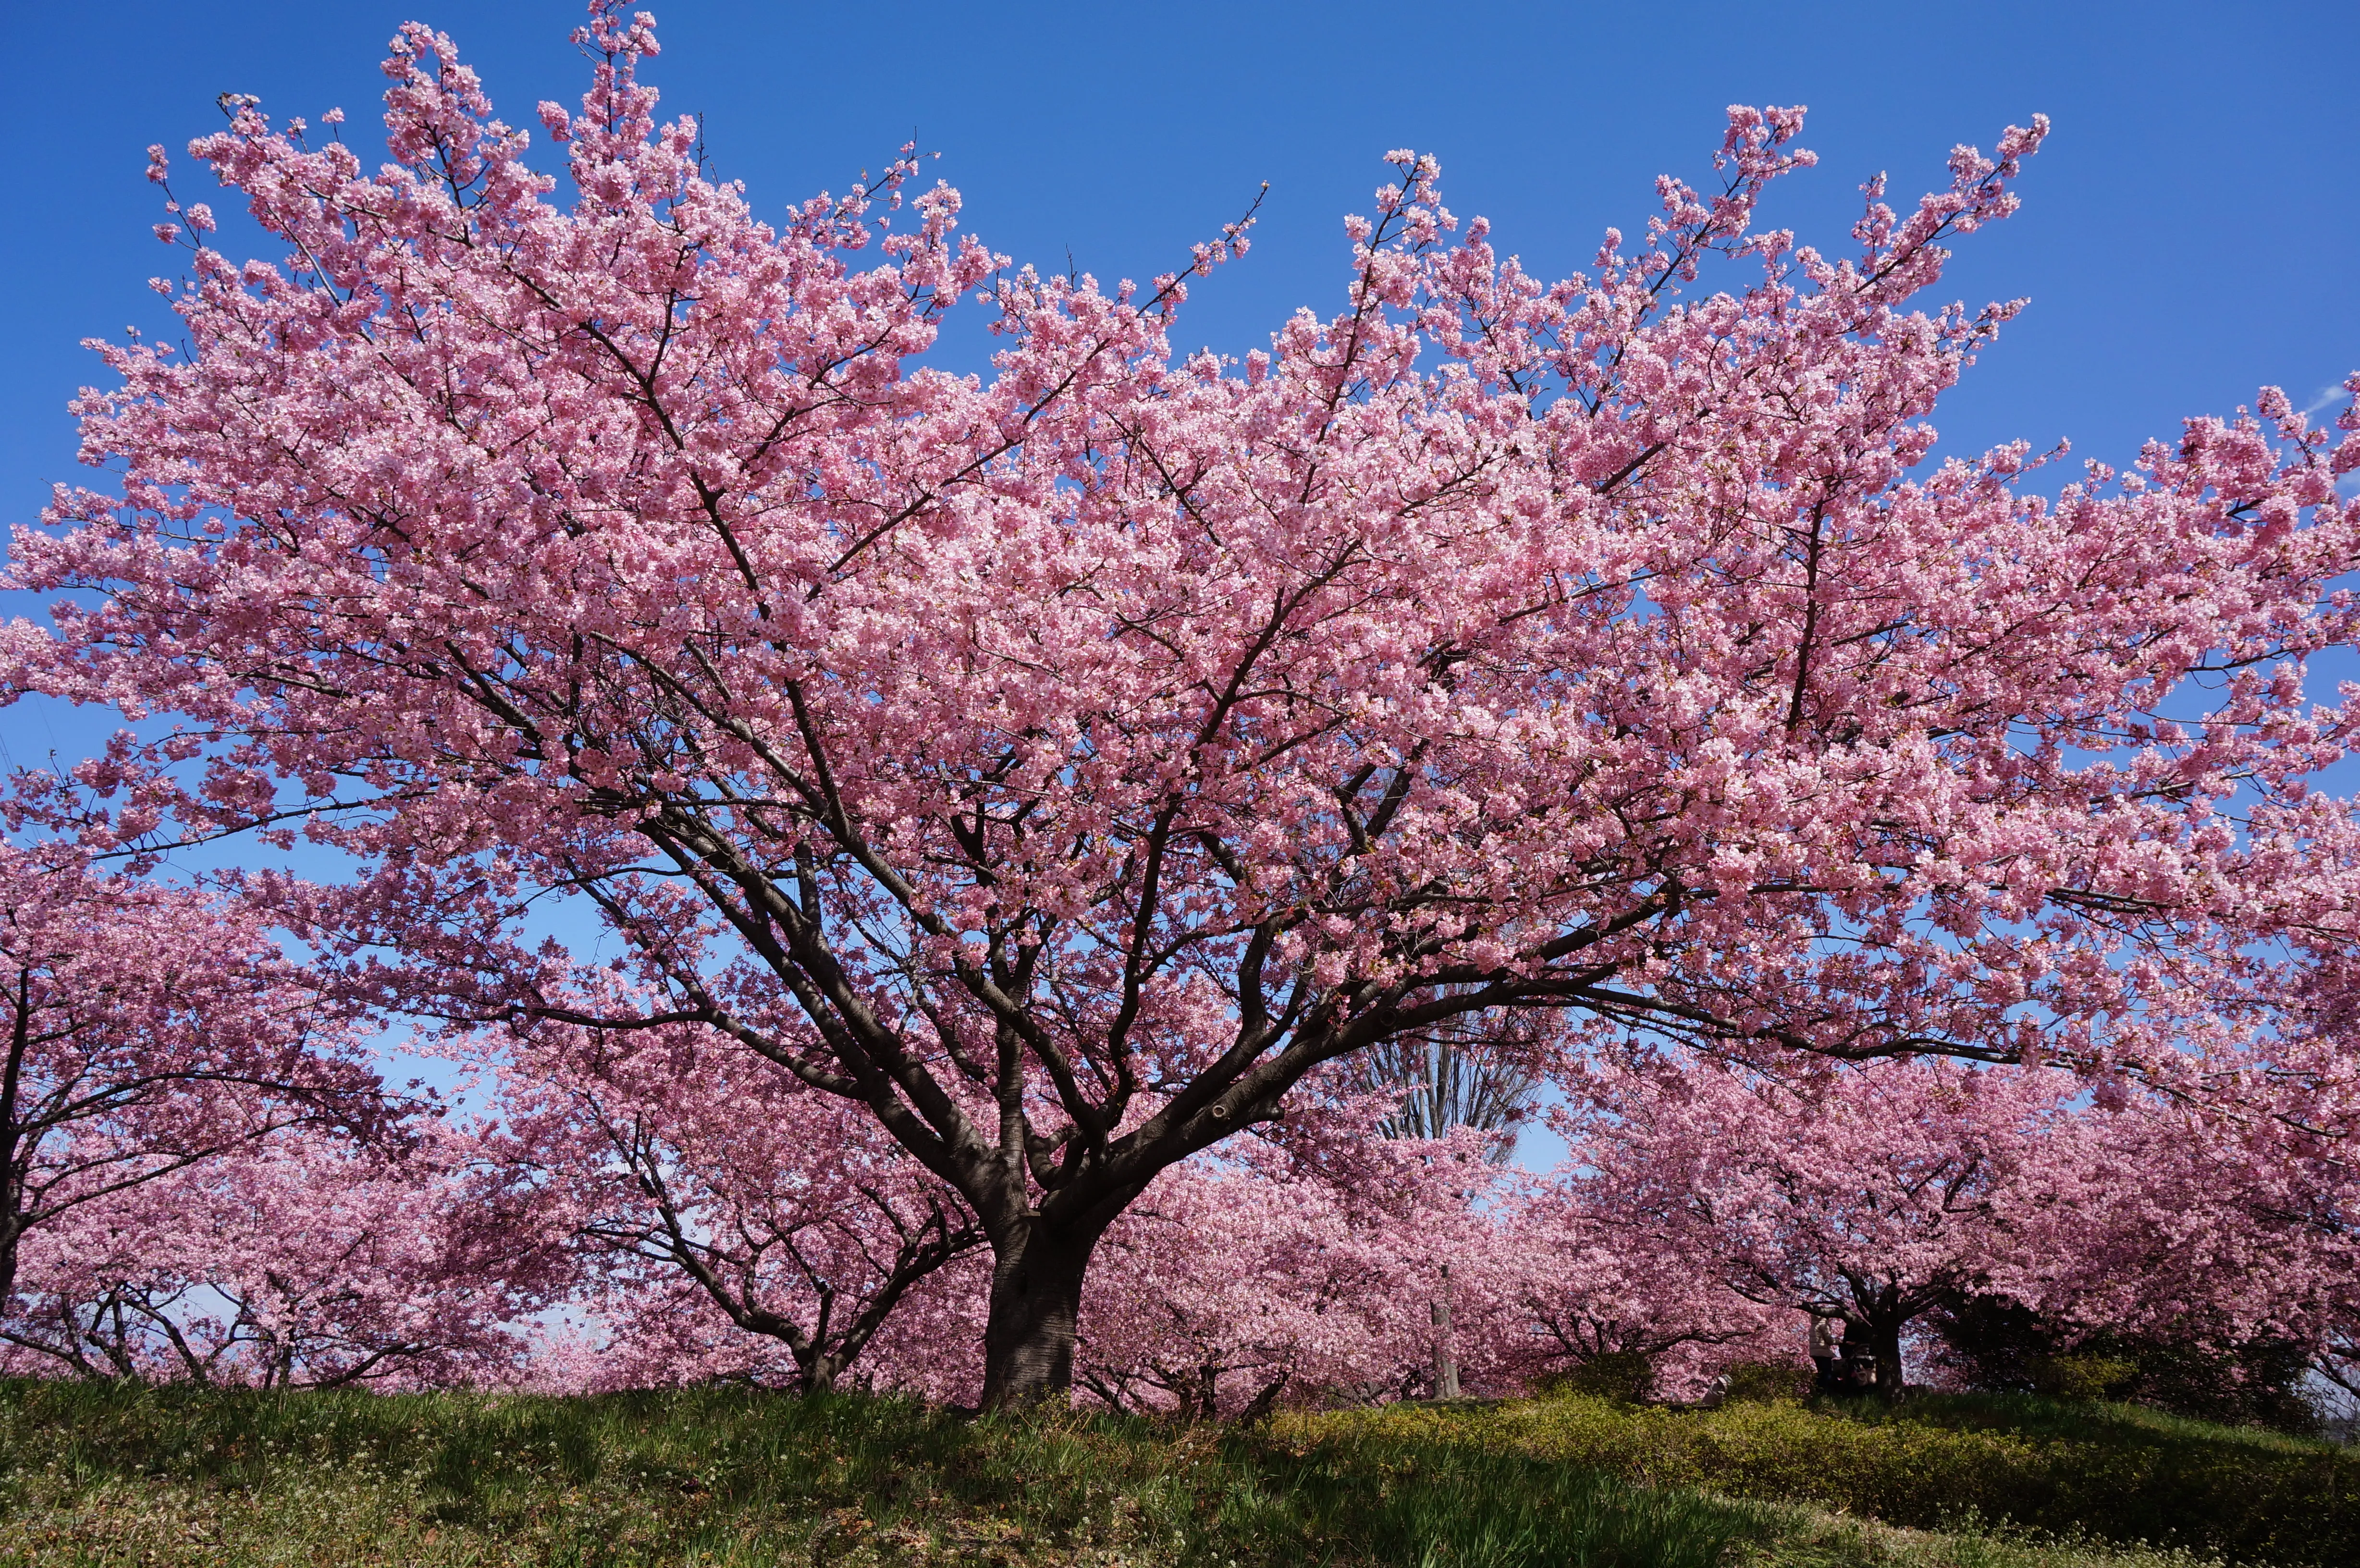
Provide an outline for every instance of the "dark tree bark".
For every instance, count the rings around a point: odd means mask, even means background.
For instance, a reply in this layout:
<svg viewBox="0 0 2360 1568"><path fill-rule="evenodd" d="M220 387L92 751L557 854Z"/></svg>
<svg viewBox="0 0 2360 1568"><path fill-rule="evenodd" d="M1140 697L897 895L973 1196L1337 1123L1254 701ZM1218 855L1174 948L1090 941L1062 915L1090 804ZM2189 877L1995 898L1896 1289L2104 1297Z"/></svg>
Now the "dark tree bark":
<svg viewBox="0 0 2360 1568"><path fill-rule="evenodd" d="M1930 1284L1906 1290L1893 1283L1848 1275L1854 1308L1847 1316L1847 1355L1856 1353L1855 1341L1863 1339L1870 1357L1875 1394L1887 1404L1898 1403L1907 1393L1900 1335L1908 1323L1931 1308L1942 1298L1946 1284Z"/></svg>
<svg viewBox="0 0 2360 1568"><path fill-rule="evenodd" d="M1905 1389L1900 1342L1903 1321L1886 1314L1881 1314L1868 1327L1876 1392L1886 1403L1896 1403L1902 1399Z"/></svg>
<svg viewBox="0 0 2360 1568"><path fill-rule="evenodd" d="M994 1239L995 1254L985 1339L984 1408L1016 1409L1064 1395L1072 1387L1075 1339L1081 1290L1089 1258L1103 1227L1077 1231L1052 1225L1037 1214L1027 1214Z"/></svg>

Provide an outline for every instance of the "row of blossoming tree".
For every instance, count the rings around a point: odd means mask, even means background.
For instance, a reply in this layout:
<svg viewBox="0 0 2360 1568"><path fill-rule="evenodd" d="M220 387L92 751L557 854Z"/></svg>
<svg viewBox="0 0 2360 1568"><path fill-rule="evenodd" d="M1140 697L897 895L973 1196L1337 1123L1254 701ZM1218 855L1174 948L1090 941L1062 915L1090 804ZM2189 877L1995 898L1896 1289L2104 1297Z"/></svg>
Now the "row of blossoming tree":
<svg viewBox="0 0 2360 1568"><path fill-rule="evenodd" d="M99 758L15 788L22 955L5 1155L15 1345L66 1366L339 1378L497 1361L487 1330L569 1301L581 1338L535 1363L590 1383L756 1371L814 1388L862 1374L1007 1405L1068 1391L1206 1411L1312 1388L1412 1388L1443 1299L1475 1382L1607 1345L1720 1353L1820 1312L1858 1322L1890 1386L1911 1320L1961 1289L2157 1313L2227 1335L2328 1323L2345 1242L2360 820L2333 785L2360 702L2306 691L2306 659L2353 646L2360 418L2316 429L2278 393L2043 495L2025 447L1938 459L1933 405L2016 308L1920 308L1956 238L2005 216L2046 123L1952 154L1950 185L1898 212L1873 180L1847 256L1756 223L1765 189L1808 165L1798 111L1733 109L1707 190L1669 178L1639 240L1610 230L1587 274L1537 277L1441 204L1433 161L1405 153L1351 242L1340 309L1298 312L1242 361L1170 346L1191 283L1246 251L1243 223L1144 286L1020 269L957 229L958 198L910 163L763 223L640 79L653 25L600 0L582 107L540 106L561 167L541 169L444 37L411 25L393 43L383 165L239 99L191 152L282 255L234 262L209 204L168 196L183 342L100 345L115 382L76 405L103 488L68 488L11 542L7 582L52 604L0 636L0 697L111 705L133 723ZM1370 1103L1371 1062L1443 1062L1463 1050L1566 1083L1575 1167L1528 1189L1491 1164L1408 1102ZM484 1071L481 1126L386 1091L362 1046L388 1019ZM983 375L940 362L950 311L979 311L999 343ZM246 866L199 889L167 874L196 844Z"/></svg>
<svg viewBox="0 0 2360 1568"><path fill-rule="evenodd" d="M1461 1124L1436 1137L1372 1137L1401 1094L1343 1082L1304 1113L1162 1173L1106 1234L1078 1311L1076 1383L1113 1408L1200 1416L1254 1414L1279 1403L1422 1397L1463 1376L1470 1391L1507 1392L1586 1367L1640 1366L1639 1388L1677 1399L1736 1362L1798 1364L1808 1319L1841 1323L1893 1395L1914 1336L1925 1376L1944 1373L1927 1320L1991 1301L2036 1315L2060 1347L2134 1334L2216 1357L2267 1341L2344 1377L2360 1305L2351 1177L2332 1128L2349 1118L2311 1094L2293 1115L2278 1081L2245 1085L2238 1114L2049 1068L1979 1067L1924 1059L1771 1073L1729 1061L1588 1051L1560 1073L1566 1166L1541 1177L1505 1165L1495 1131ZM322 1385L361 1381L595 1389L725 1378L812 1391L856 1383L971 1404L981 1391L986 1236L956 1192L838 1103L698 1027L474 1040L497 1116L468 1126L388 1094L329 1044L300 1037L295 1007L257 1026L249 989L284 1005L300 970L241 987L157 944L127 949L91 920L9 944L26 1008L11 1125L35 1127L64 1083L123 1107L29 1138L14 1218L19 1243L0 1367L21 1374ZM217 1071L145 1040L161 991L185 1001ZM53 981L151 1008L134 1031L118 1011L86 1015ZM180 899L179 932L237 929L220 905ZM54 868L8 886L18 916L64 882ZM236 1073L236 1116L222 1115L219 1073Z"/></svg>

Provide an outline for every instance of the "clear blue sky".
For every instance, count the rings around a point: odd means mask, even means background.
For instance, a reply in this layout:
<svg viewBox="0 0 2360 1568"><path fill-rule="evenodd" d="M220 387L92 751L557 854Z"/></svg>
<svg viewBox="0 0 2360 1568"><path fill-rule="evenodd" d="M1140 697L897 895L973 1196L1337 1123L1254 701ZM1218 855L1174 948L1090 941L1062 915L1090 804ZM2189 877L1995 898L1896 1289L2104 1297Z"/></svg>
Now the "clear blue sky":
<svg viewBox="0 0 2360 1568"><path fill-rule="evenodd" d="M2058 128L2024 183L2025 211L1964 247L1952 276L1961 297L2030 296L2033 306L1945 408L1945 438L1975 446L2017 435L2118 460L2189 413L2229 408L2267 380L2306 401L2360 363L2360 5L2322 3L1736 5L1292 4L1000 7L678 0L655 7L666 49L650 71L671 108L703 114L714 163L766 209L847 181L913 136L967 196L970 226L1018 259L1141 277L1164 269L1272 181L1255 255L1199 290L1190 336L1242 353L1298 302L1330 310L1338 298L1341 212L1366 209L1383 150L1406 144L1439 154L1451 205L1493 218L1502 245L1553 276L1585 263L1602 226L1643 222L1657 170L1699 175L1728 103L1806 102L1820 169L1790 183L1769 214L1808 238L1841 244L1861 179L1886 168L1904 196L1939 179L1946 149L2044 110ZM531 125L537 100L577 96L584 67L565 40L581 12L570 0L116 4L11 7L18 206L1 242L0 515L22 519L73 465L65 399L95 369L78 339L163 321L143 281L173 259L147 232L160 214L141 173L147 143L175 148L218 125L217 93L252 92L278 116L345 106L355 145L373 133L383 42L412 16L453 33L510 120Z"/></svg>

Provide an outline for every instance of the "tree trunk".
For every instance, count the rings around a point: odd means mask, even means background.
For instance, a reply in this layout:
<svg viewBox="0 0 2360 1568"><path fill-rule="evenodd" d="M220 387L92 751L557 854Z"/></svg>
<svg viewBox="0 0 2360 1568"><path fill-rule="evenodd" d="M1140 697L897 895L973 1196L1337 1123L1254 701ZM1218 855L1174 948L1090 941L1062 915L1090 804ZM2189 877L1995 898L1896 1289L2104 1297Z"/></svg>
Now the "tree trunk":
<svg viewBox="0 0 2360 1568"><path fill-rule="evenodd" d="M1886 1403L1896 1403L1902 1399L1905 1389L1900 1343L1901 1321L1880 1318L1870 1324L1876 1391Z"/></svg>
<svg viewBox="0 0 2360 1568"><path fill-rule="evenodd" d="M995 1255L985 1336L984 1409L1015 1409L1067 1398L1072 1385L1076 1325L1082 1283L1098 1233L1076 1235L1070 1229L1050 1227L1036 1214L1021 1218L1007 1236L994 1238Z"/></svg>
<svg viewBox="0 0 2360 1568"><path fill-rule="evenodd" d="M1238 1417L1239 1424L1250 1426L1258 1424L1269 1419L1274 1409L1276 1401L1292 1375L1283 1370L1260 1390Z"/></svg>
<svg viewBox="0 0 2360 1568"><path fill-rule="evenodd" d="M11 1191L0 1202L0 1304L5 1304L14 1293L14 1283L17 1273L22 1229Z"/></svg>
<svg viewBox="0 0 2360 1568"><path fill-rule="evenodd" d="M1198 1419L1209 1422L1218 1420L1218 1386L1220 1368L1217 1363L1207 1361L1198 1367L1196 1391L1193 1402L1193 1410L1185 1402L1182 1413L1191 1419Z"/></svg>
<svg viewBox="0 0 2360 1568"><path fill-rule="evenodd" d="M1448 1268L1446 1264L1441 1270L1441 1297L1431 1304L1430 1314L1435 1334L1433 1348L1433 1398L1439 1400L1455 1400L1460 1396L1452 1335L1452 1320Z"/></svg>

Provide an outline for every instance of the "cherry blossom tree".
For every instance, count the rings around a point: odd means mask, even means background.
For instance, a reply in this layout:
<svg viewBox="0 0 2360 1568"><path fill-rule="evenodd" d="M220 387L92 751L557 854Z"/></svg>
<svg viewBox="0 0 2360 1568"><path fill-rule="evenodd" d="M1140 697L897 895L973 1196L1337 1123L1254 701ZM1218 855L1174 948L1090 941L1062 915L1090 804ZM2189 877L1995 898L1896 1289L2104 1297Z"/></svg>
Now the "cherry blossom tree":
<svg viewBox="0 0 2360 1568"><path fill-rule="evenodd" d="M1103 1241L1080 1315L1076 1382L1109 1409L1171 1413L1188 1420L1266 1411L1296 1379L1363 1382L1375 1318L1398 1306L1396 1269L1348 1223L1333 1192L1323 1184L1282 1185L1244 1172L1212 1172L1186 1164L1162 1173Z"/></svg>
<svg viewBox="0 0 2360 1568"><path fill-rule="evenodd" d="M2257 1342L2311 1347L2314 1360L2331 1359L2337 1328L2360 1295L2360 1176L2352 1156L2360 1113L2348 1073L2340 1086L2315 1073L2290 1086L2285 1064L2299 1050L2265 1063L2212 1062L2212 1096L2202 1103L2139 1096L2074 1117L2075 1149L2055 1151L2050 1179L2076 1214L2076 1245L2050 1262L2046 1291L2018 1293L2071 1337L2121 1334L2224 1356Z"/></svg>
<svg viewBox="0 0 2360 1568"><path fill-rule="evenodd" d="M536 1172L537 1224L574 1239L589 1275L588 1304L615 1329L609 1342L628 1385L686 1380L682 1371L781 1382L810 1393L833 1389L912 1286L983 1242L983 1235L956 1191L930 1173L858 1107L810 1088L782 1068L694 1025L647 1031L603 1031L545 1023L514 1044L502 1065L499 1104L514 1166ZM781 1376L760 1352L729 1343L746 1334L773 1340L789 1359Z"/></svg>
<svg viewBox="0 0 2360 1568"><path fill-rule="evenodd" d="M1438 1139L1374 1138L1343 1128L1324 1151L1249 1144L1216 1167L1198 1160L1166 1171L1108 1232L1082 1305L1077 1382L1107 1406L1202 1419L1261 1416L1282 1400L1372 1399L1437 1392L1436 1301L1451 1303L1449 1365L1466 1364L1479 1386L1503 1391L1524 1368L1512 1355L1522 1322L1507 1323L1502 1276L1513 1268L1481 1204L1502 1186L1483 1129L1464 1128Z"/></svg>
<svg viewBox="0 0 2360 1568"><path fill-rule="evenodd" d="M350 1385L442 1386L514 1381L526 1341L517 1321L548 1302L566 1279L563 1258L520 1221L519 1199L471 1156L467 1140L430 1127L413 1129L409 1147L397 1154L305 1130L287 1132L87 1204L27 1237L18 1295L0 1326L10 1372L274 1387Z"/></svg>
<svg viewBox="0 0 2360 1568"><path fill-rule="evenodd" d="M2307 1016L2291 1046L2279 1045L2259 1061L2239 1063L2231 1095L2241 1114L2232 1120L2214 1119L2207 1128L2228 1144L2234 1157L2225 1163L2258 1189L2250 1206L2298 1235L2317 1268L2286 1271L2309 1284L2307 1322L2291 1335L2311 1348L2313 1369L2348 1393L2360 1394L2360 1160L2354 1152L2360 1144L2360 946L2346 946L2315 966L2302 988Z"/></svg>
<svg viewBox="0 0 2360 1568"><path fill-rule="evenodd" d="M2352 1297L2355 1238L2350 1084L2328 1093L2324 1074L2289 1078L2299 1046L2267 1062L2216 1057L2189 1064L2172 1094L2051 1071L1962 1068L1930 1059L1789 1076L1677 1060L1592 1061L1576 1077L1581 1105L1566 1117L1576 1168L1528 1201L1525 1254L1570 1267L1569 1301L1617 1302L1618 1274L1652 1310L1643 1326L1676 1341L1743 1334L1743 1314L1714 1310L1715 1298L1845 1321L1871 1345L1882 1390L1898 1393L1903 1336L1919 1315L1990 1297L2026 1315L2055 1349L2131 1337L2223 1356L2257 1342L2325 1347ZM1611 1314L1579 1345L1632 1332Z"/></svg>
<svg viewBox="0 0 2360 1568"><path fill-rule="evenodd" d="M1579 1166L1578 1236L1593 1225L1685 1255L1700 1288L1724 1290L1761 1306L1842 1321L1873 1354L1878 1391L1893 1399L1903 1392L1902 1334L1918 1317L1973 1290L1995 1289L2027 1301L2047 1300L2046 1283L2060 1272L2082 1273L2107 1250L2114 1200L2137 1169L2086 1160L2087 1145L2065 1121L2079 1080L2058 1071L1973 1068L1935 1060L1893 1062L1788 1081L1710 1063L1656 1061L1594 1064L1580 1079L1586 1103L1567 1119Z"/></svg>
<svg viewBox="0 0 2360 1568"><path fill-rule="evenodd" d="M2304 1114L2288 1114L2284 1082L2256 1081L2228 1091L2210 1105L2135 1095L2115 1109L2088 1108L2051 1134L2059 1147L2044 1152L2043 1179L2073 1218L2070 1227L2049 1225L2041 1265L1945 1310L1935 1365L1958 1376L2015 1387L2041 1374L2038 1358L2085 1355L2118 1367L2125 1396L2239 1420L2300 1409L2295 1388L2306 1363L2332 1382L2344 1381L2360 1253L2352 1217L2360 1211L2360 1185L2350 1164L2351 1130L2317 1093L2303 1093Z"/></svg>
<svg viewBox="0 0 2360 1568"><path fill-rule="evenodd" d="M78 1211L244 1149L281 1128L304 1123L373 1127L388 1109L346 1011L328 1004L271 942L257 912L238 903L100 869L61 846L0 844L0 1028L5 1028L5 1060L0 1060L0 1301L15 1288L22 1248L42 1229L75 1222Z"/></svg>
<svg viewBox="0 0 2360 1568"><path fill-rule="evenodd" d="M1663 1384L1675 1363L1685 1364L1688 1383L1702 1382L1729 1359L1792 1360L1800 1353L1794 1314L1732 1289L1690 1245L1688 1226L1659 1226L1646 1214L1622 1211L1593 1183L1561 1174L1557 1179L1531 1182L1503 1208L1498 1249L1509 1262L1506 1283L1513 1308L1534 1336L1525 1352L1527 1375L1590 1365L1612 1357L1643 1357Z"/></svg>
<svg viewBox="0 0 2360 1568"><path fill-rule="evenodd" d="M2360 517L2334 491L2360 441L2311 428L2278 391L2043 497L2020 488L2025 447L1938 462L1933 405L2016 307L1917 309L1957 237L2005 216L2045 122L1952 155L1950 185L1896 212L1874 180L1845 256L1756 223L1765 188L1808 164L1797 110L1732 109L1708 190L1669 178L1639 239L1611 231L1586 273L1536 277L1441 204L1434 162L1407 153L1350 241L1340 309L1295 314L1241 362L1170 348L1191 281L1246 249L1242 223L1144 285L1019 270L955 228L959 201L906 162L770 226L701 163L694 123L657 121L651 23L597 4L582 108L541 107L571 182L565 201L443 37L412 25L393 46L384 166L234 99L229 125L191 149L286 254L240 264L213 247L211 207L173 197L186 352L138 340L103 350L116 386L82 399L84 456L120 474L113 489L67 489L11 546L11 586L75 594L0 642L0 687L180 718L169 739L119 745L103 776L168 809L133 834L307 833L363 868L309 901L323 941L384 996L455 1016L714 1030L869 1116L969 1206L991 1247L985 1396L997 1404L1064 1389L1091 1253L1159 1173L1273 1116L1320 1065L1488 1008L1540 1008L1723 1048L1863 1058L1912 1051L2148 1073L2192 1027L2263 1037L2284 964L2353 937L2355 830L2349 803L2312 781L2348 745L2355 707L2306 707L2302 659L2351 640L2355 605L2328 585L2360 552ZM582 900L626 943L651 1010L580 1018L524 933L541 893ZM943 313L978 292L1000 348L980 378L927 364Z"/></svg>

